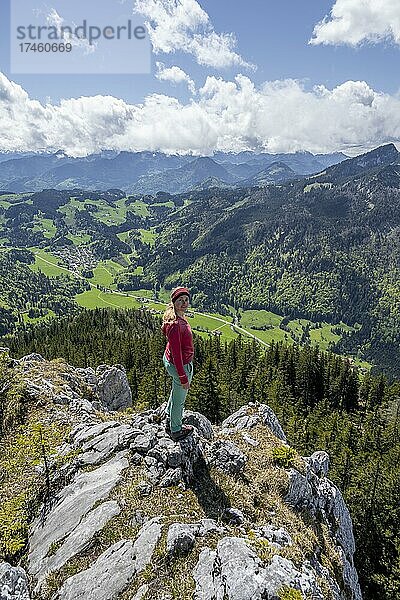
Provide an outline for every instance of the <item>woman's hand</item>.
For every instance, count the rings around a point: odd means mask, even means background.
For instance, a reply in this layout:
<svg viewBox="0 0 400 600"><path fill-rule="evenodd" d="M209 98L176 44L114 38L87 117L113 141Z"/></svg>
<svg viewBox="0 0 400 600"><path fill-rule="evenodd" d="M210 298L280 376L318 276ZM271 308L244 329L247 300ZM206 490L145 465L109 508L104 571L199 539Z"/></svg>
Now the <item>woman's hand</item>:
<svg viewBox="0 0 400 600"><path fill-rule="evenodd" d="M190 384L188 381L187 383L181 384L182 386L185 390L189 390L190 386Z"/></svg>

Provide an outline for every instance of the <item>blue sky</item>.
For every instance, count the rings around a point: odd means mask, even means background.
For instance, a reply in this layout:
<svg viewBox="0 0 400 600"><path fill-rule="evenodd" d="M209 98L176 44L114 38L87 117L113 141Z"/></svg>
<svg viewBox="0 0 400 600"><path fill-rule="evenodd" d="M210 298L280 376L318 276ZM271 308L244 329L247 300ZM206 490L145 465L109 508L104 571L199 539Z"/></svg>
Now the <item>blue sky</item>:
<svg viewBox="0 0 400 600"><path fill-rule="evenodd" d="M104 75L54 74L11 74L9 68L9 33L6 7L8 2L3 0L0 43L0 70L3 74L3 111L11 101L21 107L20 135L3 141L3 150L28 148L51 149L61 134L60 146L76 156L108 147L133 150L146 149L183 152L209 153L216 149L285 151L308 150L315 152L341 150L353 153L390 141L397 142L400 135L399 63L400 59L400 4L395 0L382 0L385 10L377 14L373 0L365 0L361 10L359 0L295 0L234 2L226 0L97 0L96 18L113 2L119 12L130 16L135 5L138 16L153 29L152 72L148 74ZM78 107L83 119L75 122L75 132L62 133L64 124L68 128L70 111L74 110L74 120ZM224 45L223 34L232 34L236 40ZM155 124L165 119L164 130L155 131ZM183 30L185 39L170 52ZM216 46L213 53L207 50L211 40ZM50 10L56 3L48 0L45 6ZM313 34L314 28L325 18L325 23ZM94 143L88 141L91 130L95 139ZM39 118L34 102L40 102ZM184 18L176 10L177 4L184 13ZM119 124L110 121L115 114ZM80 138L72 143L72 134Z"/></svg>

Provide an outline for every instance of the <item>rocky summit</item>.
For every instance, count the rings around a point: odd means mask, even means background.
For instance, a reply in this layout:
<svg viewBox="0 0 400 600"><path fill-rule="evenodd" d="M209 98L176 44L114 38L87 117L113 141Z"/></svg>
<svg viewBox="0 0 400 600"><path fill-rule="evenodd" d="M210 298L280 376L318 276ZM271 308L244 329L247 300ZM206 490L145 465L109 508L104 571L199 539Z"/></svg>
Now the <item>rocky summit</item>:
<svg viewBox="0 0 400 600"><path fill-rule="evenodd" d="M158 409L135 413L125 372L121 365L79 369L58 360L48 362L36 353L15 361L2 352L11 386L18 384L18 415L3 405L3 421L8 423L0 445L3 560L0 564L0 600L144 600L148 599L243 600L358 600L362 598L353 559L355 549L351 518L340 491L329 479L329 456L321 450L308 457L301 457L288 445L281 424L267 405L247 404L216 427L198 412L185 411L184 421L195 426L193 436L175 444L165 431L163 398Z"/></svg>

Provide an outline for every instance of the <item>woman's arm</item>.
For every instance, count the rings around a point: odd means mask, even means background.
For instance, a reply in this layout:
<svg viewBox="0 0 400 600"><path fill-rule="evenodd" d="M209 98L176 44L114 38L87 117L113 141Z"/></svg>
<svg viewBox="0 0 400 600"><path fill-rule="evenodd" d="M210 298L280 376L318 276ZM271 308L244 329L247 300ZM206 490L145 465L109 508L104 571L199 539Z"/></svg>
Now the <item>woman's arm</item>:
<svg viewBox="0 0 400 600"><path fill-rule="evenodd" d="M178 322L174 322L168 333L168 339L173 359L173 363L175 367L179 377L181 384L185 387L189 384L187 376L184 369L182 357L180 327Z"/></svg>

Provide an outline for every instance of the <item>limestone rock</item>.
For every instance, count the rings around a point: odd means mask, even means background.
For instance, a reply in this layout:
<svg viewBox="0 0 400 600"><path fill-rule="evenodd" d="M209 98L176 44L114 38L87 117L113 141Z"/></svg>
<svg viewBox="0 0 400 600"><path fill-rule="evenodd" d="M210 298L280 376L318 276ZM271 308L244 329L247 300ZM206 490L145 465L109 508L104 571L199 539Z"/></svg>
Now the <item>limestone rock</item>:
<svg viewBox="0 0 400 600"><path fill-rule="evenodd" d="M120 594L132 578L143 570L150 561L156 545L161 535L161 526L157 519L152 519L142 527L135 542L128 540L122 540L109 547L95 562L90 568L71 577L66 580L56 596L57 600L112 600Z"/></svg>
<svg viewBox="0 0 400 600"><path fill-rule="evenodd" d="M325 451L316 451L309 457L305 457L304 459L309 466L312 470L317 476L327 476L328 474L330 461L329 456Z"/></svg>
<svg viewBox="0 0 400 600"><path fill-rule="evenodd" d="M98 389L98 382L95 371L91 366L86 368L77 368L76 371L81 378L88 386L91 390L94 395L97 395Z"/></svg>
<svg viewBox="0 0 400 600"><path fill-rule="evenodd" d="M157 440L156 436L150 432L149 433L141 434L135 437L134 441L130 445L130 450L134 453L145 454L156 444Z"/></svg>
<svg viewBox="0 0 400 600"><path fill-rule="evenodd" d="M208 451L208 456L209 464L214 466L229 474L236 475L243 473L247 458L239 448L237 445L231 442L222 440L218 440L212 443Z"/></svg>
<svg viewBox="0 0 400 600"><path fill-rule="evenodd" d="M43 356L37 353L32 353L24 356L19 359L19 362L24 364L34 362L45 362L45 360Z"/></svg>
<svg viewBox="0 0 400 600"><path fill-rule="evenodd" d="M268 540L272 544L276 547L281 548L286 546L290 546L294 543L289 533L282 527L278 528L271 524L268 525L262 526L256 529L256 532L261 536Z"/></svg>
<svg viewBox="0 0 400 600"><path fill-rule="evenodd" d="M97 507L89 512L67 538L54 555L44 558L41 569L36 575L39 581L44 578L47 574L60 569L70 558L79 553L87 547L96 532L101 530L109 520L120 513L120 508L117 502L113 501L109 501L101 504Z"/></svg>
<svg viewBox="0 0 400 600"><path fill-rule="evenodd" d="M278 555L273 556L270 564L264 567L262 562L244 539L232 537L224 537L218 544L215 553L207 548L200 553L199 559L193 573L196 588L194 596L195 600L222 600L226 598L230 600L248 600L277 599L279 590L286 585L301 591L304 597L309 596L316 600L325 600L318 583L316 573L312 570L309 564L304 565L300 572L292 562Z"/></svg>
<svg viewBox="0 0 400 600"><path fill-rule="evenodd" d="M173 469L173 468L168 469L161 478L159 483L160 487L169 487L178 485L183 479L182 475L182 471L181 467Z"/></svg>
<svg viewBox="0 0 400 600"><path fill-rule="evenodd" d="M72 482L63 488L55 500L55 504L47 514L39 516L33 523L30 539L30 549L28 559L30 573L36 576L43 568L45 559L52 544L64 539L74 531L84 516L91 510L95 503L107 497L110 492L120 479L122 471L129 466L125 457L126 451L118 454L98 468L90 472L77 474Z"/></svg>
<svg viewBox="0 0 400 600"><path fill-rule="evenodd" d="M167 553L172 556L175 555L187 555L194 545L196 535L199 531L199 525L189 524L175 523L169 526L167 537Z"/></svg>
<svg viewBox="0 0 400 600"><path fill-rule="evenodd" d="M102 405L106 410L113 411L123 410L132 406L132 396L125 370L121 365L110 366L106 365L99 365L96 370L96 375L98 379L97 389L99 398Z"/></svg>
<svg viewBox="0 0 400 600"><path fill-rule="evenodd" d="M114 426L104 429L97 435L88 437L87 433L85 439L80 445L83 451L78 458L79 462L83 464L98 464L104 461L110 456L118 450L127 448L133 439L137 438L140 433L127 424L114 423ZM87 428L92 431L96 426ZM82 438L83 432L78 437Z"/></svg>
<svg viewBox="0 0 400 600"><path fill-rule="evenodd" d="M278 419L275 414L269 406L262 404L255 403L253 404L249 404L242 407L223 421L221 427L224 429L228 429L233 428L237 430L250 429L260 423L268 427L274 435L286 443L286 438Z"/></svg>
<svg viewBox="0 0 400 600"><path fill-rule="evenodd" d="M197 430L200 436L206 439L210 440L213 436L213 431L211 422L205 416L198 412L186 410L185 409L183 417L183 423L193 425Z"/></svg>
<svg viewBox="0 0 400 600"><path fill-rule="evenodd" d="M342 558L343 568L343 578L348 589L348 597L352 600L362 600L361 591L359 586L357 573L354 566L353 557L355 550L355 545L351 517L340 490L323 474L327 472L329 457L324 453L314 453L306 462L306 474L304 475L294 469L290 469L289 489L285 499L288 504L296 508L306 509L314 516L321 515L337 545Z"/></svg>
<svg viewBox="0 0 400 600"><path fill-rule="evenodd" d="M30 596L28 586L28 582L26 572L20 567L14 567L5 562L0 562L0 600L30 600Z"/></svg>
<svg viewBox="0 0 400 600"><path fill-rule="evenodd" d="M158 462L160 462L164 465L173 468L179 467L183 461L183 455L182 450L179 444L174 443L170 438L162 437L153 448L149 450L148 455L156 458Z"/></svg>
<svg viewBox="0 0 400 600"><path fill-rule="evenodd" d="M243 512L240 509L232 507L229 507L224 510L223 517L224 521L233 525L241 525L244 523L245 519Z"/></svg>

